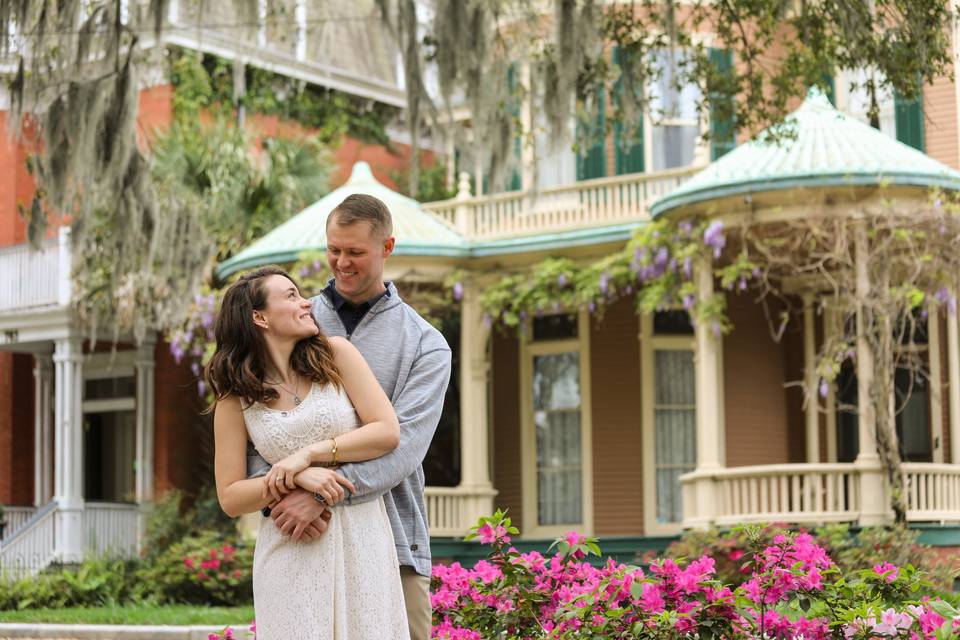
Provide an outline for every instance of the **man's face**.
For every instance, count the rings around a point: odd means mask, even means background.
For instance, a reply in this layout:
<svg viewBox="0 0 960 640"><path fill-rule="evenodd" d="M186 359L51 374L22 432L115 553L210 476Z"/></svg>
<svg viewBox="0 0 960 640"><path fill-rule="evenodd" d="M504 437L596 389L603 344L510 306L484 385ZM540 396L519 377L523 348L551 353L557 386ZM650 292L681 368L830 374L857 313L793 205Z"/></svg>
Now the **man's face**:
<svg viewBox="0 0 960 640"><path fill-rule="evenodd" d="M327 223L327 258L329 267L334 278L337 291L349 301L356 304L368 300L383 291L383 274L385 262L392 252L396 238L381 238L373 233L370 222L362 221L345 226L337 224L335 217Z"/></svg>

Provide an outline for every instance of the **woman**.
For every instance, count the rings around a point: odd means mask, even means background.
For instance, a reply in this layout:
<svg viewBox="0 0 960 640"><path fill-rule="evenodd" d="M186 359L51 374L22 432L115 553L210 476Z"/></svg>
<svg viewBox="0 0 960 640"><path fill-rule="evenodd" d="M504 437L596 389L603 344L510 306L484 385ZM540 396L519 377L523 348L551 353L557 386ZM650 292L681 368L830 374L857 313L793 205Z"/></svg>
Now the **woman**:
<svg viewBox="0 0 960 640"><path fill-rule="evenodd" d="M345 338L325 338L311 313L311 303L303 298L291 277L277 267L264 267L244 275L226 291L215 326L216 350L204 373L215 396L215 466L218 497L223 510L232 517L268 506L299 485L333 510L327 532L310 542L297 542L279 532L270 519L263 519L256 544L253 574L254 600L258 640L409 638L396 552L383 498L345 508L336 506L353 486L333 468L340 462L371 460L392 450L399 442L399 425L391 404L360 353ZM246 479L246 451L248 438L272 468L265 477Z"/></svg>

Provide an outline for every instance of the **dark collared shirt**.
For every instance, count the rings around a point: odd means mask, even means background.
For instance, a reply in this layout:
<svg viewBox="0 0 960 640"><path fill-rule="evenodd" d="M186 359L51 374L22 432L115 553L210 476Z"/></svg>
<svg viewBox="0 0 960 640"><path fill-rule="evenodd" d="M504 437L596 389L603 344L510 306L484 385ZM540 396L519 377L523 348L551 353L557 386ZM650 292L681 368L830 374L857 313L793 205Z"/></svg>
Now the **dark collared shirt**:
<svg viewBox="0 0 960 640"><path fill-rule="evenodd" d="M336 289L332 280L322 292L330 299L343 325L348 338L349 338L370 309L384 296L390 297L389 286L385 291L368 300L355 305L342 296Z"/></svg>

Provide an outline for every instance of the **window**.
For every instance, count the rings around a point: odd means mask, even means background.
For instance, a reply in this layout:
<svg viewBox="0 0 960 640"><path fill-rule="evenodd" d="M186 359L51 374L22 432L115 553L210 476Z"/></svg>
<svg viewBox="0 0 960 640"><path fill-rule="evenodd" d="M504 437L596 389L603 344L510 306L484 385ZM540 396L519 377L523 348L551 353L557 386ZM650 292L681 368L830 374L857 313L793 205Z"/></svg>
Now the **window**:
<svg viewBox="0 0 960 640"><path fill-rule="evenodd" d="M869 125L870 121L868 114L870 106L870 96L864 85L868 78L867 71L863 70L852 71L847 69L840 77L840 91L844 92L843 108L848 114ZM880 88L876 97L879 111L879 130L893 138L897 137L894 113L894 99L892 93L886 88ZM851 84L855 85L851 90Z"/></svg>
<svg viewBox="0 0 960 640"><path fill-rule="evenodd" d="M696 394L693 332L686 312L669 310L641 317L642 410L645 530L647 534L667 534L679 532L683 510L680 476L696 468Z"/></svg>
<svg viewBox="0 0 960 640"><path fill-rule="evenodd" d="M615 174L619 175L643 172L645 167L644 134L644 124L642 120L634 127L626 127L618 120L614 126ZM621 99L624 90L622 79L618 78L613 89L613 97L618 104ZM612 54L613 65L618 65L625 52L618 47L615 47ZM631 128L637 129L631 133L630 133ZM630 136L629 140L624 138Z"/></svg>
<svg viewBox="0 0 960 640"><path fill-rule="evenodd" d="M688 349L661 349L654 347L654 423L656 479L656 515L658 523L677 523L682 521L682 505L679 476L696 468L696 408L693 351Z"/></svg>
<svg viewBox="0 0 960 640"><path fill-rule="evenodd" d="M696 105L701 95L697 85L687 84L681 89L677 89L679 69L682 63L681 52L657 52L656 68L662 69L662 73L648 85L651 114L653 122L651 133L652 160L651 168L655 171L692 165L700 126Z"/></svg>
<svg viewBox="0 0 960 640"><path fill-rule="evenodd" d="M574 315L545 316L527 324L529 340L523 342L521 368L523 427L522 441L523 459L524 533L533 536L558 535L572 528L590 530L592 523L589 379L589 354L586 336L589 319L585 313Z"/></svg>

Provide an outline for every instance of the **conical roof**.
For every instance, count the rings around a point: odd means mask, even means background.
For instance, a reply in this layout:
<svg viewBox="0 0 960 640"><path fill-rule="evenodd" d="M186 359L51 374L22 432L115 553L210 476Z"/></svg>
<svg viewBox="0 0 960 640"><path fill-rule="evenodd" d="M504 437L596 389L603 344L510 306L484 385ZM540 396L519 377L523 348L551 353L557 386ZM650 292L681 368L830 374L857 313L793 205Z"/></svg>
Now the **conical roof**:
<svg viewBox="0 0 960 640"><path fill-rule="evenodd" d="M328 194L221 264L217 269L217 276L222 279L238 271L268 264L295 261L301 252L326 249L326 220L331 211L349 195L359 193L371 195L383 201L391 212L394 235L397 240L394 255L407 256L463 256L467 254L467 245L462 237L431 214L423 210L418 201L393 191L375 179L368 164L362 161L354 164L351 175L345 184Z"/></svg>
<svg viewBox="0 0 960 640"><path fill-rule="evenodd" d="M655 218L679 207L719 198L751 193L806 187L893 185L942 188L960 191L960 173L907 145L834 108L820 89L812 88L801 106L791 114L795 136L772 142L763 132L753 140L734 149L652 205L651 212Z"/></svg>

